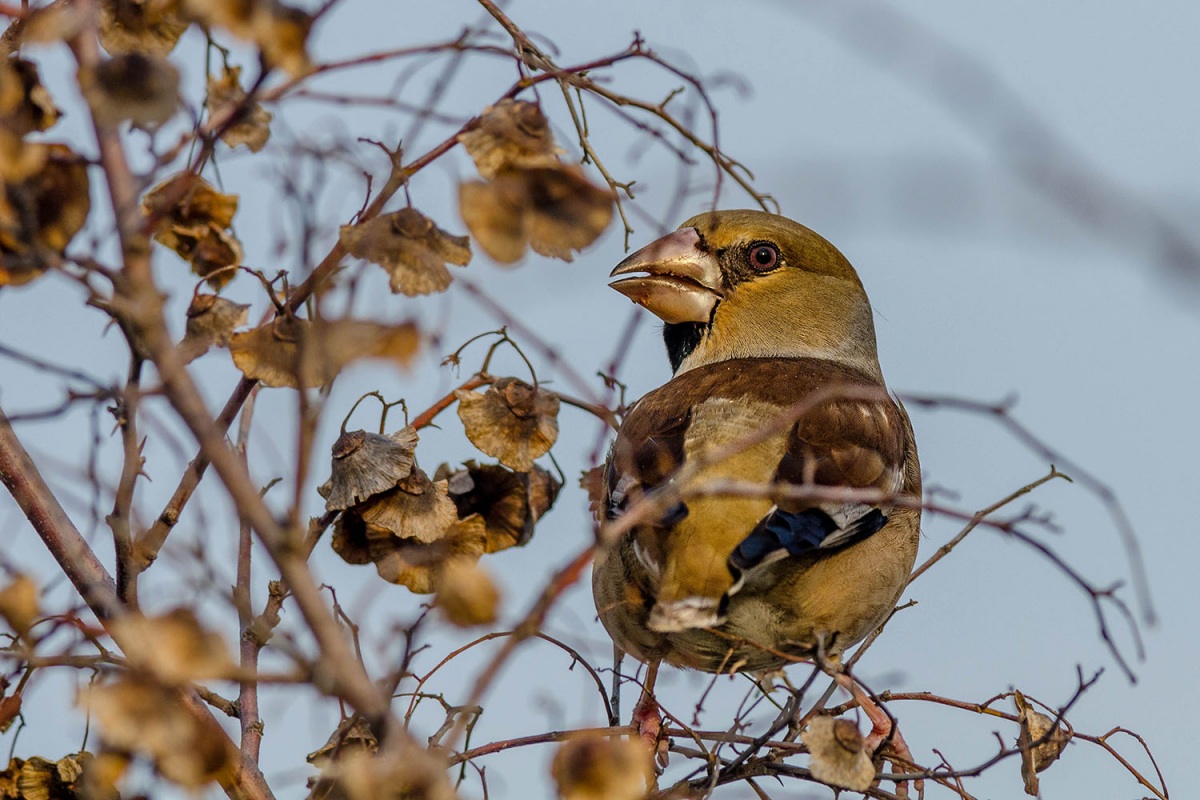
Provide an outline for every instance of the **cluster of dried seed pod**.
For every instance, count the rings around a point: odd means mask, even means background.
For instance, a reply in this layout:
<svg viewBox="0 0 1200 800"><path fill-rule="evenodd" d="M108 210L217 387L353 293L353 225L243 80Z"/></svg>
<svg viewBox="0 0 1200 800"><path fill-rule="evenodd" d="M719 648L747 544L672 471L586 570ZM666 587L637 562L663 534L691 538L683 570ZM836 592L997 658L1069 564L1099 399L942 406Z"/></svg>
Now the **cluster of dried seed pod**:
<svg viewBox="0 0 1200 800"><path fill-rule="evenodd" d="M578 166L561 163L547 120L536 103L507 99L485 109L472 128L458 137L474 161L483 181L466 182L460 186L460 213L475 239L489 256L500 263L514 263L524 256L527 246L539 254L570 261L573 253L592 243L610 223L613 213L613 193L590 183Z"/></svg>
<svg viewBox="0 0 1200 800"><path fill-rule="evenodd" d="M35 279L59 261L73 237L82 229L90 210L89 178L85 161L65 144L26 141L27 134L47 130L58 121L60 113L42 84L35 63L16 56L0 56L0 286L24 284Z"/></svg>
<svg viewBox="0 0 1200 800"><path fill-rule="evenodd" d="M562 484L531 461L518 471L502 464L480 464L469 460L459 469L442 464L431 477L416 465L415 451L419 436L410 426L388 436L359 430L343 433L332 448L331 478L319 488L329 511L341 512L333 533L333 549L350 564L373 564L381 577L420 593L437 593L439 606L452 623L464 625L493 621L499 596L493 582L477 564L480 556L527 543L537 521L552 505Z"/></svg>

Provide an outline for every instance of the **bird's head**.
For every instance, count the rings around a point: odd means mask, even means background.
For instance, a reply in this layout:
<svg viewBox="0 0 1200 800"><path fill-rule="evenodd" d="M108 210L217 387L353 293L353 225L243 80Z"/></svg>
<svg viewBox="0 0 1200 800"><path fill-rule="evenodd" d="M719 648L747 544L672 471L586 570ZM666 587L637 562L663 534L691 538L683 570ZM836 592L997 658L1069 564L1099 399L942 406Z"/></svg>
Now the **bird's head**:
<svg viewBox="0 0 1200 800"><path fill-rule="evenodd" d="M666 322L664 336L672 368L677 373L705 364L740 357L817 357L838 361L875 377L880 375L870 306L860 279L849 261L829 242L810 229L784 217L751 209L706 212L684 222L679 229L626 257L610 274L623 277L610 285Z"/></svg>

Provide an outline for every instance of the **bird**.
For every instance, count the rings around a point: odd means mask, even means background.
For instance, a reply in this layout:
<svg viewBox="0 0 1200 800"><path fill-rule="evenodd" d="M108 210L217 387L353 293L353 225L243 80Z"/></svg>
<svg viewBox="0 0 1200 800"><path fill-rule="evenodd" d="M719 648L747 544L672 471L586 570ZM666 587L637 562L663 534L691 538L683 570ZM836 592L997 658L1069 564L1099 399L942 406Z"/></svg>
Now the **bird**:
<svg viewBox="0 0 1200 800"><path fill-rule="evenodd" d="M840 250L816 232L785 217L758 210L720 210L700 214L621 261L612 271L612 288L660 318L672 377L629 407L621 422L603 471L600 533L593 571L593 593L600 620L618 649L649 665L633 723L652 747L662 725L652 688L661 663L715 673L766 672L800 660L814 660L850 692L872 723L869 747L886 743L911 762L911 755L887 713L841 667L842 653L882 624L896 606L914 564L920 537L921 476L913 429L903 406L888 390L879 364L871 305L858 274Z"/></svg>

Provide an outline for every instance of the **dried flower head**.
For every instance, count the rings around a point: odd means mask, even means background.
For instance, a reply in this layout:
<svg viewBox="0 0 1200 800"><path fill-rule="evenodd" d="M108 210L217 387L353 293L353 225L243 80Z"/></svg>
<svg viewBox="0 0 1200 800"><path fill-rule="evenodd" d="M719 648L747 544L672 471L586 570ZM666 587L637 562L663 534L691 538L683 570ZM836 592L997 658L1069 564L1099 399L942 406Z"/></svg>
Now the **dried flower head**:
<svg viewBox="0 0 1200 800"><path fill-rule="evenodd" d="M223 127L220 137L230 148L245 145L253 152L259 152L266 144L270 136L270 125L273 115L255 101L244 105L247 95L240 85L241 68L225 66L220 76L210 75L208 79L206 107L210 119L229 112L234 115L229 123Z"/></svg>
<svg viewBox="0 0 1200 800"><path fill-rule="evenodd" d="M572 253L592 243L611 222L613 211L613 198L611 192L591 184L577 166L558 165L553 167L505 171L489 182L468 182L460 186L460 212L471 233L489 256L500 263L514 263L524 255L526 246L543 255L569 261L573 258Z"/></svg>
<svg viewBox="0 0 1200 800"><path fill-rule="evenodd" d="M128 119L136 126L153 130L174 115L180 105L178 70L164 57L131 52L102 61L95 68L80 72L80 86L98 123L113 125Z"/></svg>
<svg viewBox="0 0 1200 800"><path fill-rule="evenodd" d="M226 347L236 327L243 325L247 322L249 305L240 304L214 294L196 294L187 308L187 319L184 336L179 345L186 362L194 360L214 346Z"/></svg>
<svg viewBox="0 0 1200 800"><path fill-rule="evenodd" d="M236 37L252 43L258 47L268 65L281 68L294 76L305 74L312 68L306 49L307 40L312 24L312 17L303 11L275 0L184 0L184 9L205 25L224 28Z"/></svg>
<svg viewBox="0 0 1200 800"><path fill-rule="evenodd" d="M477 515L452 523L435 542L425 543L412 538L400 538L390 531L367 522L353 508L344 512L335 526L332 541L333 548L347 563L356 564L374 563L377 572L384 580L405 586L415 593L427 594L436 591L440 573L450 561L463 560L474 562L484 552L485 528L482 518Z"/></svg>
<svg viewBox="0 0 1200 800"><path fill-rule="evenodd" d="M0 125L18 138L32 132L46 130L57 122L62 114L41 82L37 67L33 62L16 56L0 59Z"/></svg>
<svg viewBox="0 0 1200 800"><path fill-rule="evenodd" d="M182 607L163 614L149 617L132 613L121 616L110 623L110 630L133 666L151 673L160 683L167 685L182 685L191 681L228 677L236 668L224 639L218 634L205 630L191 609Z"/></svg>
<svg viewBox="0 0 1200 800"><path fill-rule="evenodd" d="M825 717L815 717L800 737L811 753L810 769L814 778L830 785L864 792L874 781L876 773L865 747L865 740L855 724L849 719Z"/></svg>
<svg viewBox="0 0 1200 800"><path fill-rule="evenodd" d="M406 367L417 350L421 339L414 323L391 325L351 319L315 322L286 317L278 317L273 321L248 331L235 333L230 339L229 348L235 364L247 378L256 379L271 387L315 387L329 384L346 365L359 358L383 358Z"/></svg>
<svg viewBox="0 0 1200 800"><path fill-rule="evenodd" d="M406 427L390 435L382 435L360 430L343 433L333 445L331 476L328 482L317 489L326 500L326 510L344 510L394 488L412 472L418 436L413 427Z"/></svg>
<svg viewBox="0 0 1200 800"><path fill-rule="evenodd" d="M341 242L352 255L378 264L386 269L391 277L390 285L393 292L414 296L444 291L453 280L446 264L465 266L471 259L469 240L466 236L454 236L441 229L416 209L407 208L396 212L379 216L365 223L343 226L341 230Z"/></svg>
<svg viewBox="0 0 1200 800"><path fill-rule="evenodd" d="M639 800L645 796L653 774L649 750L638 740L590 735L568 739L555 754L551 768L560 800Z"/></svg>
<svg viewBox="0 0 1200 800"><path fill-rule="evenodd" d="M24 636L35 621L42 616L39 603L40 590L35 580L27 574L19 574L13 576L9 582L0 592L0 614L11 630L20 635Z"/></svg>
<svg viewBox="0 0 1200 800"><path fill-rule="evenodd" d="M458 800L449 780L445 762L430 751L414 748L401 758L374 755L359 751L350 753L345 757L327 765L320 776L310 781L311 789L309 800Z"/></svg>
<svg viewBox="0 0 1200 800"><path fill-rule="evenodd" d="M86 781L85 772L91 768L95 758L91 753L81 752L77 754L64 756L56 761L37 756L28 759L12 758L7 768L0 773L0 798L7 800L73 800L86 797L90 800L117 800L116 791L95 793L95 787Z"/></svg>
<svg viewBox="0 0 1200 800"><path fill-rule="evenodd" d="M460 627L487 624L495 622L501 594L488 572L477 564L465 559L451 559L444 567L438 577L436 603L449 622Z"/></svg>
<svg viewBox="0 0 1200 800"><path fill-rule="evenodd" d="M15 49L28 44L52 44L68 40L82 33L88 24L90 15L87 10L74 3L54 2L35 8L26 8L20 18L15 20L4 33L2 43L6 50Z"/></svg>
<svg viewBox="0 0 1200 800"><path fill-rule="evenodd" d="M1061 754L1073 735L1063 719L1056 727L1053 718L1037 711L1021 692L1015 691L1014 696L1020 727L1017 745L1021 753L1021 772L1026 793L1036 797L1039 793L1039 780L1036 774L1046 770Z"/></svg>
<svg viewBox="0 0 1200 800"><path fill-rule="evenodd" d="M180 14L179 0L100 0L99 38L104 49L111 54L140 53L148 55L165 56L172 51L189 24Z"/></svg>
<svg viewBox="0 0 1200 800"><path fill-rule="evenodd" d="M457 391L458 414L464 425L466 435L477 448L515 470L528 473L533 467L533 460L548 452L558 436L557 416L560 403L556 395L535 388L515 378L503 378L496 381L483 393L464 390Z"/></svg>
<svg viewBox="0 0 1200 800"><path fill-rule="evenodd" d="M487 107L469 130L458 135L458 140L472 157L481 176L487 179L495 178L501 171L511 168L555 167L559 165L559 149L555 144L547 120L536 103L511 99L505 99L494 105Z"/></svg>
<svg viewBox="0 0 1200 800"><path fill-rule="evenodd" d="M458 519L455 505L449 498L445 481L432 481L423 470L413 467L408 476L396 484L394 489L376 496L356 507L355 511L369 525L398 537L428 543L434 542L444 537L449 529Z"/></svg>
<svg viewBox="0 0 1200 800"><path fill-rule="evenodd" d="M550 508L556 499L562 484L547 471L536 465L528 472L516 472L498 464L478 464L473 461L466 461L462 470L452 472L447 464L439 467L435 477L447 479L450 496L456 504L459 517L464 518L478 512L486 521L486 551L490 553L525 544L532 537L535 524Z"/></svg>
<svg viewBox="0 0 1200 800"><path fill-rule="evenodd" d="M66 145L34 143L26 146L36 153L40 165L28 176L16 180L0 170L3 181L0 188L0 286L26 283L40 275L54 263L86 221L90 208L89 182L86 164Z"/></svg>
<svg viewBox="0 0 1200 800"><path fill-rule="evenodd" d="M238 205L238 196L218 192L205 180L186 171L171 177L154 187L142 200L142 214L154 220L153 238L189 261L196 275L208 278L211 285L220 288L232 279L234 272L220 270L239 264L242 258L241 245L229 230Z"/></svg>
<svg viewBox="0 0 1200 800"><path fill-rule="evenodd" d="M110 683L93 685L79 694L78 703L85 706L100 729L102 740L113 749L147 757L164 777L189 788L198 788L229 773L240 757L216 724L205 725L186 706L176 690L129 676L124 676Z"/></svg>

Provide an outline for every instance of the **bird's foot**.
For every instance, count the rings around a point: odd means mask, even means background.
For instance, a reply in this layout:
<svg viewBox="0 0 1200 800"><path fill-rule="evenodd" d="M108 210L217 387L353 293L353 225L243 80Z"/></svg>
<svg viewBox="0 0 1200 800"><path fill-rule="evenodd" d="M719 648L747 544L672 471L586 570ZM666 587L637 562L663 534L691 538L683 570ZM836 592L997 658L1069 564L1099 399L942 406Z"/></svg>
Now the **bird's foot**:
<svg viewBox="0 0 1200 800"><path fill-rule="evenodd" d="M654 756L656 765L659 773L669 764L668 741L662 734L662 720L659 707L653 695L648 693L644 693L634 709L631 723L642 740Z"/></svg>
<svg viewBox="0 0 1200 800"><path fill-rule="evenodd" d="M880 751L885 761L889 761L897 772L906 772L916 767L916 763L912 753L898 727L891 719L885 716L882 720L872 719L872 729L865 739L865 749L869 753ZM897 781L897 794L901 797L908 797L908 781ZM914 783L919 798L924 798L924 781L918 778Z"/></svg>

